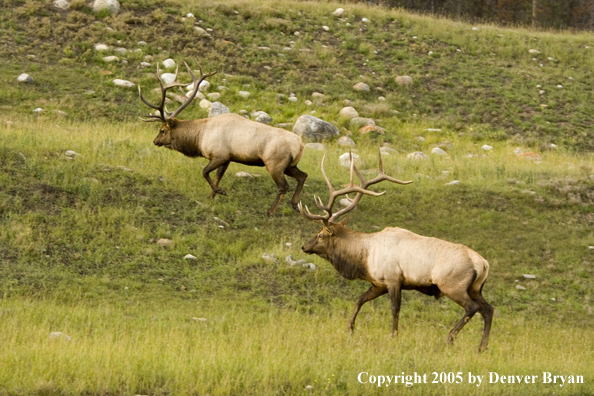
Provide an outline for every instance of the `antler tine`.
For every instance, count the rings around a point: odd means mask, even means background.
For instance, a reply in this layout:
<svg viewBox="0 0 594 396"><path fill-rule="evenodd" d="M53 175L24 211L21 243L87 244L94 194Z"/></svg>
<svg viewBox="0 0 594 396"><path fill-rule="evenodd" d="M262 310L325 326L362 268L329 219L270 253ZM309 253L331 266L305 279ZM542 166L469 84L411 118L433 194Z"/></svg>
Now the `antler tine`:
<svg viewBox="0 0 594 396"><path fill-rule="evenodd" d="M166 121L165 114L163 111L163 103L161 103L161 106L154 105L149 102L144 98L142 94L140 85L139 84L138 88L141 101L151 108L152 108L159 111L161 115L159 116L151 114L147 116L150 118L154 118L156 119L146 120L141 118L143 121L148 122L152 122L159 121L164 122Z"/></svg>
<svg viewBox="0 0 594 396"><path fill-rule="evenodd" d="M192 102L196 95L199 89L201 82L207 77L215 74L217 71L204 75L201 67L198 62L198 66L200 71L200 77L198 81L187 63L184 60L184 64L193 80L194 88L192 92L181 106L171 114L170 118L176 117L176 116ZM179 84L182 85L184 84Z"/></svg>
<svg viewBox="0 0 594 396"><path fill-rule="evenodd" d="M310 212L309 208L305 205L305 212L304 210L304 206L301 201L300 203L299 201L298 206L299 211L302 215L302 216L309 220L315 221L317 222L321 222L326 225L328 224L328 219L330 218L330 214L326 210L326 215L315 215Z"/></svg>

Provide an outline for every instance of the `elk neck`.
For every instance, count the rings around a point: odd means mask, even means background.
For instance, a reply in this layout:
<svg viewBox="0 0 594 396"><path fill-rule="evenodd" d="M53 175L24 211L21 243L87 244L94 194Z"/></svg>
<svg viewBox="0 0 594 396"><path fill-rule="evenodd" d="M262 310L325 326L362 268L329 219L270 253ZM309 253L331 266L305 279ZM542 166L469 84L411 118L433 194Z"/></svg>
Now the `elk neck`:
<svg viewBox="0 0 594 396"><path fill-rule="evenodd" d="M368 238L367 234L354 231L343 226L332 226L333 235L328 245L327 254L326 258L343 277L350 280L355 279L360 279L370 281L368 269Z"/></svg>
<svg viewBox="0 0 594 396"><path fill-rule="evenodd" d="M203 156L202 151L200 147L201 133L204 127L204 122L207 121L202 119L188 120L181 120L175 119L175 121L172 125L172 134L175 138L172 143L171 148L189 157L199 157Z"/></svg>

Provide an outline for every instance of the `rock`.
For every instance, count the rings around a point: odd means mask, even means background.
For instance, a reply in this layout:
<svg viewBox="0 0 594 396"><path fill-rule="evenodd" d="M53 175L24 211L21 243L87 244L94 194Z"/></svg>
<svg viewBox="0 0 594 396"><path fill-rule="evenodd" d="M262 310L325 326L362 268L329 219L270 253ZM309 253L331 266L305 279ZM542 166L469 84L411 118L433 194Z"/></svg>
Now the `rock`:
<svg viewBox="0 0 594 396"><path fill-rule="evenodd" d="M205 92L209 90L211 85L208 81L204 80L200 83L199 87L199 91L201 92ZM193 88L192 89L193 91Z"/></svg>
<svg viewBox="0 0 594 396"><path fill-rule="evenodd" d="M292 96L288 98L288 100L294 103L298 101L297 97L293 96Z"/></svg>
<svg viewBox="0 0 594 396"><path fill-rule="evenodd" d="M525 150L524 149L520 147L516 147L514 150L513 154L517 156L525 152Z"/></svg>
<svg viewBox="0 0 594 396"><path fill-rule="evenodd" d="M473 27L472 30L474 31L478 31L481 30L477 27Z"/></svg>
<svg viewBox="0 0 594 396"><path fill-rule="evenodd" d="M119 11L121 7L119 2L116 0L95 0L93 3L92 7L94 12L97 13L106 10L111 14L115 14Z"/></svg>
<svg viewBox="0 0 594 396"><path fill-rule="evenodd" d="M285 263L291 266L293 266L295 263L296 262L291 255L287 255L285 258Z"/></svg>
<svg viewBox="0 0 594 396"><path fill-rule="evenodd" d="M254 121L259 122L265 124L269 124L272 122L272 118L265 112L261 111L259 113L254 120Z"/></svg>
<svg viewBox="0 0 594 396"><path fill-rule="evenodd" d="M218 225L229 228L230 226L230 224L220 218L216 217L213 217L213 218Z"/></svg>
<svg viewBox="0 0 594 396"><path fill-rule="evenodd" d="M211 102L206 99L203 99L199 102L199 106L204 109L209 108L211 106Z"/></svg>
<svg viewBox="0 0 594 396"><path fill-rule="evenodd" d="M329 27L324 25L323 27L322 25L322 29L325 31L329 31L331 29Z"/></svg>
<svg viewBox="0 0 594 396"><path fill-rule="evenodd" d="M116 56L106 56L108 57L103 57L102 60L107 63L110 63L119 61L119 58Z"/></svg>
<svg viewBox="0 0 594 396"><path fill-rule="evenodd" d="M54 0L52 3L53 6L58 9L62 10L66 10L68 9L70 5L68 1L66 0Z"/></svg>
<svg viewBox="0 0 594 396"><path fill-rule="evenodd" d="M314 103L310 100L305 100L304 103L305 105L310 106Z"/></svg>
<svg viewBox="0 0 594 396"><path fill-rule="evenodd" d="M536 276L534 275L527 274L523 274L523 278L528 280L532 280L536 279Z"/></svg>
<svg viewBox="0 0 594 396"><path fill-rule="evenodd" d="M324 151L326 148L324 144L320 143L306 143L305 146L306 148L313 149L319 151Z"/></svg>
<svg viewBox="0 0 594 396"><path fill-rule="evenodd" d="M212 102L210 106L209 113L208 117L214 117L218 115L223 114L230 113L230 109L226 106L219 102Z"/></svg>
<svg viewBox="0 0 594 396"><path fill-rule="evenodd" d="M51 332L48 336L49 339L52 340L63 340L67 342L71 341L71 337L61 332Z"/></svg>
<svg viewBox="0 0 594 396"><path fill-rule="evenodd" d="M398 151L392 148L388 147L381 147L380 150L381 154L386 155L394 155L398 154Z"/></svg>
<svg viewBox="0 0 594 396"><path fill-rule="evenodd" d="M206 30L200 27L196 26L197 27L194 27L195 32L197 33L199 37L210 38L211 36Z"/></svg>
<svg viewBox="0 0 594 396"><path fill-rule="evenodd" d="M275 264L279 264L279 260L277 259L275 254L271 254L265 253L262 255L262 259L268 262L274 263Z"/></svg>
<svg viewBox="0 0 594 396"><path fill-rule="evenodd" d="M361 127L358 131L359 134L364 135L370 133L384 134L385 133L385 129L375 125L368 125Z"/></svg>
<svg viewBox="0 0 594 396"><path fill-rule="evenodd" d="M539 50L534 49L530 49L529 52L529 53L533 55L537 55L541 53Z"/></svg>
<svg viewBox="0 0 594 396"><path fill-rule="evenodd" d="M332 16L339 17L339 18L344 14L345 10L342 8L337 8L332 14Z"/></svg>
<svg viewBox="0 0 594 396"><path fill-rule="evenodd" d="M167 69L172 68L176 66L176 62L173 59L169 58L162 62L163 67Z"/></svg>
<svg viewBox="0 0 594 396"><path fill-rule="evenodd" d="M480 148L486 151L490 151L493 150L493 147L489 145L484 145Z"/></svg>
<svg viewBox="0 0 594 396"><path fill-rule="evenodd" d="M412 77L408 76L397 76L396 79L395 78L397 84L401 86L406 86L411 85L413 84L413 80Z"/></svg>
<svg viewBox="0 0 594 396"><path fill-rule="evenodd" d="M452 181L444 184L447 186L458 185L461 183L459 180L454 180Z"/></svg>
<svg viewBox="0 0 594 396"><path fill-rule="evenodd" d="M317 266L312 263L304 263L306 264L302 264L302 267L307 269L314 270L314 271L317 270Z"/></svg>
<svg viewBox="0 0 594 396"><path fill-rule="evenodd" d="M174 246L174 241L171 240L166 238L159 238L156 243L160 246L163 247L169 248Z"/></svg>
<svg viewBox="0 0 594 396"><path fill-rule="evenodd" d="M338 139L338 143L340 146L347 147L355 147L355 142L350 137L346 136L342 136Z"/></svg>
<svg viewBox="0 0 594 396"><path fill-rule="evenodd" d="M244 171L240 171L235 174L235 177L246 178L253 178L253 176L247 172Z"/></svg>
<svg viewBox="0 0 594 396"><path fill-rule="evenodd" d="M425 154L423 152L417 151L416 152L410 153L406 156L407 159L422 160L430 158Z"/></svg>
<svg viewBox="0 0 594 396"><path fill-rule="evenodd" d="M523 159L529 160L537 162L542 160L541 156L539 154L532 152L527 152L517 155L518 158Z"/></svg>
<svg viewBox="0 0 594 396"><path fill-rule="evenodd" d="M355 90L360 92L363 91L370 91L370 86L362 82L357 82L353 87Z"/></svg>
<svg viewBox="0 0 594 396"><path fill-rule="evenodd" d="M207 320L206 318L192 317L192 320L202 322L206 322Z"/></svg>
<svg viewBox="0 0 594 396"><path fill-rule="evenodd" d="M125 80L119 79L114 79L113 81L114 85L122 87L129 88L134 87L135 85L133 82Z"/></svg>
<svg viewBox="0 0 594 396"><path fill-rule="evenodd" d="M350 205L352 201L346 198L342 198L341 200L340 198L339 204L344 207L346 207Z"/></svg>
<svg viewBox="0 0 594 396"><path fill-rule="evenodd" d="M34 83L34 79L29 75L25 73L18 75L17 81L21 83L33 84Z"/></svg>
<svg viewBox="0 0 594 396"><path fill-rule="evenodd" d="M447 155L447 152L442 149L438 147L434 147L430 153L442 156L440 155Z"/></svg>
<svg viewBox="0 0 594 396"><path fill-rule="evenodd" d="M362 127L370 125L372 126L376 125L374 120L370 118L359 117L355 117L350 119L350 127L353 129L358 129Z"/></svg>
<svg viewBox="0 0 594 396"><path fill-rule="evenodd" d="M292 131L304 139L318 142L327 139L333 138L339 136L339 131L337 127L330 123L308 114L299 117L294 126Z"/></svg>
<svg viewBox="0 0 594 396"><path fill-rule="evenodd" d="M342 108L339 112L339 117L342 117L350 119L354 118L359 117L359 115L357 111L354 107L349 106Z"/></svg>
<svg viewBox="0 0 594 396"><path fill-rule="evenodd" d="M188 254L184 256L184 260L188 260L195 261L197 260L197 257L191 254Z"/></svg>
<svg viewBox="0 0 594 396"><path fill-rule="evenodd" d="M311 391L313 391L314 387L311 385L307 385L304 390Z"/></svg>
<svg viewBox="0 0 594 396"><path fill-rule="evenodd" d="M46 111L42 108L37 108L32 111L35 113L40 114Z"/></svg>
<svg viewBox="0 0 594 396"><path fill-rule="evenodd" d="M124 55L129 51L125 48L121 47L116 49L113 51L120 55Z"/></svg>
<svg viewBox="0 0 594 396"><path fill-rule="evenodd" d="M371 22L368 18L364 17L361 21L364 23L369 23Z"/></svg>
<svg viewBox="0 0 594 396"><path fill-rule="evenodd" d="M63 111L59 110L55 110L54 112L53 110L53 114L63 117L67 115L67 113Z"/></svg>
<svg viewBox="0 0 594 396"><path fill-rule="evenodd" d="M147 62L142 62L139 64L143 67L147 67L151 66L151 64Z"/></svg>
<svg viewBox="0 0 594 396"><path fill-rule="evenodd" d="M190 13L187 13L186 16L188 18L195 18L194 14Z"/></svg>
<svg viewBox="0 0 594 396"><path fill-rule="evenodd" d="M94 46L94 49L97 51L105 51L109 49L109 46L105 44L99 43Z"/></svg>
<svg viewBox="0 0 594 396"><path fill-rule="evenodd" d="M250 92L246 91L240 91L239 90L238 95L241 97L245 99L246 99L250 96Z"/></svg>
<svg viewBox="0 0 594 396"><path fill-rule="evenodd" d="M362 165L362 161L359 155L354 153L343 153L339 158L340 165L344 167L350 168L351 164L351 155L356 166L360 167Z"/></svg>
<svg viewBox="0 0 594 396"><path fill-rule="evenodd" d="M215 101L219 99L221 95L221 94L217 92L212 92L214 93L210 93L205 97L211 101Z"/></svg>
<svg viewBox="0 0 594 396"><path fill-rule="evenodd" d="M516 285L516 289L521 291L526 290L527 290L524 286L518 285Z"/></svg>
<svg viewBox="0 0 594 396"><path fill-rule="evenodd" d="M323 94L319 92L314 92L311 94L312 98L319 100L322 100L326 98L326 95Z"/></svg>
<svg viewBox="0 0 594 396"><path fill-rule="evenodd" d="M68 150L64 152L65 156L72 159L76 157L76 156L80 156L80 154L72 150Z"/></svg>

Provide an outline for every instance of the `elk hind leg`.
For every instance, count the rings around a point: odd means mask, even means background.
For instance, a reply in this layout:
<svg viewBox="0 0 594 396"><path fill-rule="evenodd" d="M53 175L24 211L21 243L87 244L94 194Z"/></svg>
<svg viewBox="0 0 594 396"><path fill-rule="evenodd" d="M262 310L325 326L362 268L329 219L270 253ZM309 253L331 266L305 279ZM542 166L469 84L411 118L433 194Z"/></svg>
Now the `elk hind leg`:
<svg viewBox="0 0 594 396"><path fill-rule="evenodd" d="M304 185L305 181L308 176L308 174L300 170L295 166L287 168L284 172L285 174L297 180L298 183L296 187L295 192L292 198L291 203L292 207L298 212L299 211L298 206L298 199L301 191Z"/></svg>
<svg viewBox="0 0 594 396"><path fill-rule="evenodd" d="M226 195L226 191L218 187L218 183L222 177L226 170L229 164L229 161L225 159L212 158L202 172L203 176L207 181L211 187L212 190L209 197L214 199L215 194ZM217 170L216 182L213 182L210 177L210 173L215 170Z"/></svg>
<svg viewBox="0 0 594 396"><path fill-rule="evenodd" d="M494 308L486 301L482 295L480 290L477 292L473 292L469 293L473 300L479 304L479 312L484 320L484 326L482 340L479 349L479 353L487 349L489 335L491 327L492 320L494 312Z"/></svg>
<svg viewBox="0 0 594 396"><path fill-rule="evenodd" d="M354 331L355 321L360 309L363 304L376 298L387 293L387 289L373 285L369 289L360 296L356 302L354 311L350 319L348 324L348 328L351 332Z"/></svg>
<svg viewBox="0 0 594 396"><path fill-rule="evenodd" d="M448 339L448 344L452 344L456 336L480 308L479 304L472 299L468 294L467 290L463 288L463 290L450 293L444 292L450 299L459 305L463 307L465 311L464 315L460 321L454 327L449 334Z"/></svg>
<svg viewBox="0 0 594 396"><path fill-rule="evenodd" d="M279 171L275 169L268 169L274 182L276 183L278 192L276 198L268 212L269 215L273 215L277 207L289 188L289 184L287 182L285 178L282 170Z"/></svg>

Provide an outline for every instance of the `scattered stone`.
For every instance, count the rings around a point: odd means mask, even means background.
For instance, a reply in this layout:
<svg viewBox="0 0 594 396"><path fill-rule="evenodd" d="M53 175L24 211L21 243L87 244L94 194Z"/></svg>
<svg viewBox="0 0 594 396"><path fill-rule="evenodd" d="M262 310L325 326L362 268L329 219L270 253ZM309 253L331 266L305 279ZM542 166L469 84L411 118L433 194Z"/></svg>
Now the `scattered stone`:
<svg viewBox="0 0 594 396"><path fill-rule="evenodd" d="M480 148L486 151L490 151L493 150L493 147L489 145L484 145Z"/></svg>
<svg viewBox="0 0 594 396"><path fill-rule="evenodd" d="M262 255L262 259L268 262L274 263L275 264L279 264L279 260L277 259L275 254L271 254L265 253Z"/></svg>
<svg viewBox="0 0 594 396"><path fill-rule="evenodd" d="M129 88L134 87L135 85L133 82L125 80L119 79L114 79L113 81L114 85L122 87Z"/></svg>
<svg viewBox="0 0 594 396"><path fill-rule="evenodd" d="M541 53L539 50L534 49L530 49L529 52L529 53L533 55L537 55Z"/></svg>
<svg viewBox="0 0 594 396"><path fill-rule="evenodd" d="M339 111L339 117L343 117L345 118L352 119L358 117L359 117L359 115L357 111L354 107L348 106L343 108Z"/></svg>
<svg viewBox="0 0 594 396"><path fill-rule="evenodd" d="M311 95L313 99L321 100L325 99L326 95L323 94L319 92L313 92Z"/></svg>
<svg viewBox="0 0 594 396"><path fill-rule="evenodd" d="M93 3L92 7L94 12L97 13L106 10L111 14L115 14L118 13L121 7L119 2L116 0L95 0Z"/></svg>
<svg viewBox="0 0 594 396"><path fill-rule="evenodd" d="M355 147L355 142L350 137L346 136L342 136L338 139L338 143L340 146L349 147Z"/></svg>
<svg viewBox="0 0 594 396"><path fill-rule="evenodd" d="M558 86L557 84L557 88L562 89L564 88L563 85L559 84Z"/></svg>
<svg viewBox="0 0 594 396"><path fill-rule="evenodd" d="M370 133L386 134L385 133L385 129L375 125L368 125L361 127L358 131L359 134L364 135Z"/></svg>
<svg viewBox="0 0 594 396"><path fill-rule="evenodd" d="M162 62L163 67L167 69L172 68L176 66L176 62L173 59L169 58Z"/></svg>
<svg viewBox="0 0 594 396"><path fill-rule="evenodd" d="M65 156L71 159L73 159L77 156L80 156L80 154L72 150L68 150L64 152Z"/></svg>
<svg viewBox="0 0 594 396"><path fill-rule="evenodd" d="M350 205L352 201L347 198L344 198L340 199L339 203L341 206L346 207Z"/></svg>
<svg viewBox="0 0 594 396"><path fill-rule="evenodd" d="M523 278L525 279L532 280L536 279L536 276L534 275L527 274L523 274Z"/></svg>
<svg viewBox="0 0 594 396"><path fill-rule="evenodd" d="M420 160L428 159L429 157L425 154L423 152L417 151L416 152L410 153L406 156L407 159Z"/></svg>
<svg viewBox="0 0 594 396"><path fill-rule="evenodd" d="M524 286L518 285L516 285L516 289L521 291L526 290L527 290Z"/></svg>
<svg viewBox="0 0 594 396"><path fill-rule="evenodd" d="M362 82L357 82L353 87L355 90L360 92L363 91L370 91L370 86Z"/></svg>
<svg viewBox="0 0 594 396"><path fill-rule="evenodd" d="M310 106L314 103L310 100L305 100L304 103L305 105Z"/></svg>
<svg viewBox="0 0 594 396"><path fill-rule="evenodd" d="M312 270L314 271L317 270L317 266L315 264L311 263L306 263L301 265L303 266L301 267Z"/></svg>
<svg viewBox="0 0 594 396"><path fill-rule="evenodd" d="M163 247L169 248L174 246L174 241L171 240L166 238L159 238L156 243L160 246Z"/></svg>
<svg viewBox="0 0 594 396"><path fill-rule="evenodd" d="M372 125L370 126L375 126L376 124L374 120L370 118L358 117L352 117L350 121L350 127L353 129L358 129L362 127Z"/></svg>
<svg viewBox="0 0 594 396"><path fill-rule="evenodd" d="M129 51L125 48L121 47L116 49L113 51L120 55L124 55Z"/></svg>
<svg viewBox="0 0 594 396"><path fill-rule="evenodd" d="M459 180L454 180L452 181L444 184L447 186L458 185L461 183Z"/></svg>
<svg viewBox="0 0 594 396"><path fill-rule="evenodd" d="M434 147L430 153L442 156L440 155L447 155L447 152L442 149L438 147Z"/></svg>
<svg viewBox="0 0 594 396"><path fill-rule="evenodd" d="M337 127L330 123L314 116L305 114L299 117L294 126L292 131L303 138L301 139L311 140L317 142L339 136L339 131Z"/></svg>
<svg viewBox="0 0 594 396"><path fill-rule="evenodd" d="M246 99L250 96L250 92L246 91L240 91L239 90L238 95L241 97L245 99Z"/></svg>
<svg viewBox="0 0 594 396"><path fill-rule="evenodd" d="M34 83L34 79L29 75L25 73L18 75L17 81L21 83L33 84Z"/></svg>
<svg viewBox="0 0 594 396"><path fill-rule="evenodd" d="M344 14L345 10L342 8L337 8L332 14L333 16L341 18L340 17Z"/></svg>
<svg viewBox="0 0 594 396"><path fill-rule="evenodd" d="M437 128L427 128L429 129L425 129L425 131L434 132L442 132L442 130Z"/></svg>
<svg viewBox="0 0 594 396"><path fill-rule="evenodd" d="M320 143L306 143L305 146L306 148L313 149L319 151L325 151L326 148L324 144Z"/></svg>
<svg viewBox="0 0 594 396"><path fill-rule="evenodd" d="M369 23L371 22L368 18L364 17L361 21L364 23Z"/></svg>
<svg viewBox="0 0 594 396"><path fill-rule="evenodd" d="M144 41L139 41L137 44L137 45L142 46L147 46L147 43Z"/></svg>
<svg viewBox="0 0 594 396"><path fill-rule="evenodd" d="M327 26L322 26L322 28L324 31L328 31L331 29Z"/></svg>
<svg viewBox="0 0 594 396"><path fill-rule="evenodd" d="M386 155L394 155L398 154L398 151L392 148L388 147L381 147L380 150L381 154Z"/></svg>
<svg viewBox="0 0 594 396"><path fill-rule="evenodd" d="M105 51L109 49L109 46L105 44L99 43L100 44L96 44L94 47L96 51Z"/></svg>
<svg viewBox="0 0 594 396"><path fill-rule="evenodd" d="M210 100L211 101L215 101L219 99L221 95L221 94L217 92L213 92L206 95L206 98Z"/></svg>
<svg viewBox="0 0 594 396"><path fill-rule="evenodd" d="M414 138L419 142L425 142L426 139L422 136L418 136Z"/></svg>
<svg viewBox="0 0 594 396"><path fill-rule="evenodd" d="M54 112L53 110L53 114L63 117L67 115L67 113L63 111L59 110L55 110Z"/></svg>
<svg viewBox="0 0 594 396"><path fill-rule="evenodd" d="M240 171L235 174L236 177L245 178L253 178L253 176L247 172L243 171Z"/></svg>
<svg viewBox="0 0 594 396"><path fill-rule="evenodd" d="M206 322L207 320L206 318L192 317L192 320L200 322Z"/></svg>
<svg viewBox="0 0 594 396"><path fill-rule="evenodd" d="M229 228L231 226L227 222L217 217L213 217L213 218L217 224L221 225L221 226Z"/></svg>
<svg viewBox="0 0 594 396"><path fill-rule="evenodd" d="M473 27L472 30L474 31L478 31L481 30L477 27Z"/></svg>
<svg viewBox="0 0 594 396"><path fill-rule="evenodd" d="M209 108L211 106L211 102L206 99L203 99L199 102L199 106L204 109Z"/></svg>
<svg viewBox="0 0 594 396"><path fill-rule="evenodd" d="M113 55L111 56L103 57L102 60L107 63L110 63L119 61L119 58L117 56L113 56Z"/></svg>
<svg viewBox="0 0 594 396"><path fill-rule="evenodd" d="M197 257L191 254L188 254L184 256L184 260L188 260L195 261L197 260Z"/></svg>
<svg viewBox="0 0 594 396"><path fill-rule="evenodd" d="M66 10L68 9L70 5L68 1L66 0L54 0L52 4L55 8L62 10Z"/></svg>
<svg viewBox="0 0 594 396"><path fill-rule="evenodd" d="M269 124L272 122L272 118L265 112L264 111L260 111L259 113L254 120L254 121L259 122L265 124Z"/></svg>
<svg viewBox="0 0 594 396"><path fill-rule="evenodd" d="M413 80L412 77L408 76L397 76L396 79L396 83L401 86L406 86L411 85L413 84Z"/></svg>
<svg viewBox="0 0 594 396"><path fill-rule="evenodd" d="M359 155L354 153L343 153L339 158L340 165L344 167L350 168L351 164L351 154L354 161L355 165L359 167L362 165L362 161Z"/></svg>
<svg viewBox="0 0 594 396"><path fill-rule="evenodd" d="M539 90L539 95L543 95L547 92L545 90Z"/></svg>
<svg viewBox="0 0 594 396"><path fill-rule="evenodd" d="M287 255L285 258L285 263L291 266L294 266L296 262L291 255Z"/></svg>
<svg viewBox="0 0 594 396"><path fill-rule="evenodd" d="M293 96L292 96L288 98L289 101L294 102L294 103L298 101L297 97Z"/></svg>
<svg viewBox="0 0 594 396"><path fill-rule="evenodd" d="M230 113L230 109L226 106L223 104L219 102L212 102L210 106L209 113L208 117L214 117L219 115L222 114Z"/></svg>
<svg viewBox="0 0 594 396"><path fill-rule="evenodd" d="M210 84L208 81L204 80L200 83L199 87L199 91L201 92L205 92L209 90L210 88ZM192 91L193 89L193 84L191 84L192 86Z"/></svg>
<svg viewBox="0 0 594 396"><path fill-rule="evenodd" d="M37 108L32 111L35 113L40 114L46 111L42 108Z"/></svg>
<svg viewBox="0 0 594 396"><path fill-rule="evenodd" d="M48 337L51 340L63 340L67 342L71 341L71 337L61 332L51 332Z"/></svg>

